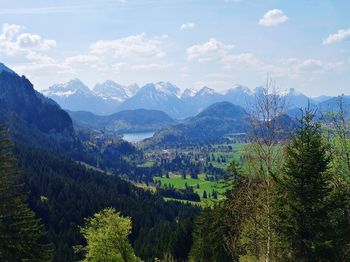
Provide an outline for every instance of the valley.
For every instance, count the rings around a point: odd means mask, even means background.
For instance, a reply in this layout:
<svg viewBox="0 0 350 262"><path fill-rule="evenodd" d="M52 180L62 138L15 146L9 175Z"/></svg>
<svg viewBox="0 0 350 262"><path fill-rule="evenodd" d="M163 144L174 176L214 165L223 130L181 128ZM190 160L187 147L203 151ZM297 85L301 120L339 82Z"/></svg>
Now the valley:
<svg viewBox="0 0 350 262"><path fill-rule="evenodd" d="M3 1L0 12L0 139L0 262L288 262L345 262L350 260L350 110L349 78L350 1L265 1L251 0L189 1L91 0L33 1Z"/></svg>
<svg viewBox="0 0 350 262"><path fill-rule="evenodd" d="M0 122L9 129L9 135L14 145L19 168L24 172L25 187L31 192L27 204L42 222L48 234L46 241L54 246L53 261L76 261L81 255L74 252L73 246L84 243L78 230L86 218L107 207L114 208L123 215L131 217L133 225L129 240L136 255L150 262L170 251L178 259L187 259L192 245L191 237L198 222L206 212L222 212L217 209L227 205L235 193L239 191L240 177L265 167L264 153L268 152L276 158L283 155L284 145L298 128L293 109L265 122L258 118L256 123L260 130L252 141L252 136L257 129L252 124L252 116L247 108L219 99L209 99L212 103L193 116L178 118L181 114L167 113L157 109L129 109L104 115L100 115L86 111L66 111L58 104L63 102L59 99L53 100L36 91L27 78L2 65L0 73ZM54 86L54 90L67 96L72 88L83 89L75 94L90 93L79 81L75 80L64 86ZM168 82L149 86L140 94L149 90L169 95L179 91ZM272 143L255 146L261 139L270 139L271 125L275 128ZM270 162L271 170L277 169L284 160ZM79 101L88 105L95 102L87 98L79 97ZM206 89L198 94L203 97L214 93ZM326 112L326 108L324 100L318 107ZM324 122L323 128L329 128L332 122ZM99 93L110 89L98 86ZM245 89L237 87L236 91L250 93ZM336 110L336 102L331 98L331 104ZM334 121L329 116L322 121ZM344 103L346 107L349 100L345 96ZM159 240L159 244L154 243L155 238ZM199 107L205 104L202 99ZM108 87L115 86L109 82Z"/></svg>

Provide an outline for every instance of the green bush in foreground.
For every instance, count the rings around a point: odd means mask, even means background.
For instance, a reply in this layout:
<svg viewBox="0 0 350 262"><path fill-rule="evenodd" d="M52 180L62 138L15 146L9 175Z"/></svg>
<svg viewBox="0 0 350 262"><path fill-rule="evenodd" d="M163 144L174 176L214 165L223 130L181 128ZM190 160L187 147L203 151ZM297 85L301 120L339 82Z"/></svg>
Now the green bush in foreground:
<svg viewBox="0 0 350 262"><path fill-rule="evenodd" d="M130 234L132 226L130 217L122 217L112 208L107 208L94 215L93 217L86 219L86 225L80 229L87 242L87 245L80 249L85 252L83 261L117 262L128 261L126 262L140 261L136 256L128 240L128 235Z"/></svg>

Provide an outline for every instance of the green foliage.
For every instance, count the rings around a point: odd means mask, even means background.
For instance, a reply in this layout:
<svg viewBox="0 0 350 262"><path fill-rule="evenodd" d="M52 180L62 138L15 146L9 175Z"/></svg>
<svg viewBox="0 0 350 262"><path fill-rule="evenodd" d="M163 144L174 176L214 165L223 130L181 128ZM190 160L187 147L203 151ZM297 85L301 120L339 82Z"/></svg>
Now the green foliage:
<svg viewBox="0 0 350 262"><path fill-rule="evenodd" d="M203 209L201 213L198 217L195 222L195 226L193 234L193 245L190 254L190 261L200 262L217 261L225 262L226 261L231 261L228 254L225 249L225 245L224 238L227 232L227 228L224 223L223 218L225 215L225 209L218 205L213 208L214 209L208 208Z"/></svg>
<svg viewBox="0 0 350 262"><path fill-rule="evenodd" d="M172 186L176 189L186 189L186 183L188 187L192 187L195 193L197 193L201 198L202 203L203 201L204 190L205 191L208 198L208 192L212 192L214 190L219 193L224 193L226 189L222 187L222 181L210 181L206 180L206 175L202 173L198 175L198 179L196 179L188 177L184 180L182 176L176 175L172 175L167 178L168 177L153 177L154 182L160 182L162 186L167 185Z"/></svg>
<svg viewBox="0 0 350 262"><path fill-rule="evenodd" d="M131 232L131 220L127 217L122 217L113 208L107 208L96 214L92 217L87 219L85 226L81 228L81 232L88 243L82 250L85 251L85 255L84 261L91 261L102 262L100 261L116 262L125 261L127 262L140 261L135 255L133 250L128 240L128 236Z"/></svg>
<svg viewBox="0 0 350 262"><path fill-rule="evenodd" d="M46 242L44 228L40 221L36 218L34 213L28 208L25 202L27 198L21 180L21 174L16 167L16 161L12 153L12 146L7 137L7 133L5 129L0 126L0 261L48 261L52 259L52 246Z"/></svg>
<svg viewBox="0 0 350 262"><path fill-rule="evenodd" d="M242 174L238 166L233 161L229 166L226 181L227 185L226 198L213 207L204 209L196 220L193 236L194 243L190 253L190 261L238 261L241 255L245 255L249 248L245 242L250 236L254 230L250 226L249 222L254 221L257 211L255 199L259 191L259 180L251 176L246 176Z"/></svg>
<svg viewBox="0 0 350 262"><path fill-rule="evenodd" d="M55 246L55 256L54 261L75 261L80 258L73 254L72 246L85 244L78 227L83 225L85 217L89 217L107 207L114 208L126 216L132 217L133 225L130 240L137 256L146 261L152 260L156 257L161 258L166 252L170 253L177 259L183 259L187 257L189 250L183 249L176 254L172 251L182 242L189 248L192 240L186 236L191 235L192 227L187 225L187 220L192 221L198 212L198 208L173 201L165 202L158 196L137 187L115 175L107 175L96 170L89 169L61 155L22 146L16 150L20 166L24 171L26 184L31 191L29 202L31 207L45 224L49 232L49 237ZM181 229L183 233L177 233Z"/></svg>
<svg viewBox="0 0 350 262"><path fill-rule="evenodd" d="M333 178L329 170L330 157L327 154L327 147L323 142L322 136L319 125L313 121L313 116L310 112L306 112L305 116L301 119L300 128L293 137L291 144L287 146L286 153L286 162L282 174L276 177L276 189L279 195L275 200L275 205L276 219L275 226L281 241L281 245L285 247L288 252L285 252L285 258L294 261L337 261L337 247L334 245L337 238L334 234L337 230L338 223L331 218L338 213L339 209L337 204L332 197L334 190L332 186Z"/></svg>

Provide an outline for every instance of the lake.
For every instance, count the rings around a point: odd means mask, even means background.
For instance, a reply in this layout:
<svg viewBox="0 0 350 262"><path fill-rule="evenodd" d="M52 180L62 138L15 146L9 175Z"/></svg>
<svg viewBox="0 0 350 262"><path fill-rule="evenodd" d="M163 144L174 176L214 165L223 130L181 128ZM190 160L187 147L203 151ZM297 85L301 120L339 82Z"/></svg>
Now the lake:
<svg viewBox="0 0 350 262"><path fill-rule="evenodd" d="M132 143L136 143L141 141L147 138L149 138L153 136L155 132L153 131L151 132L143 132L131 133L127 133L123 134L123 139L127 141Z"/></svg>

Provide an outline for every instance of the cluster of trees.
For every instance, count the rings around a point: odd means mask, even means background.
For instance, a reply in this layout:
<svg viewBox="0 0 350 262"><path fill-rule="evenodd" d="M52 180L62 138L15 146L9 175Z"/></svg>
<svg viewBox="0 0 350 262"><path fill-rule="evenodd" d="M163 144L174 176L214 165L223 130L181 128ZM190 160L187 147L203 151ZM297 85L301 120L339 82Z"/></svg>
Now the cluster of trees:
<svg viewBox="0 0 350 262"><path fill-rule="evenodd" d="M198 174L203 173L208 174L219 179L223 177L225 173L224 169L214 167L211 163L193 162L189 156L179 154L173 159L169 160L163 159L159 162L150 167L143 167L131 168L129 169L128 178L137 181L149 183L153 183L153 177L158 176L162 177L164 176L168 177L170 172L176 173L180 173L184 178L189 177L196 179L198 178Z"/></svg>
<svg viewBox="0 0 350 262"><path fill-rule="evenodd" d="M17 145L14 150L17 162L12 152L12 148L5 131L1 131L0 146L0 261L74 261L82 259L89 251L74 253L73 246L85 246L89 241L84 231L80 231L79 227L84 226L84 219L90 217L108 207L118 210L122 216L131 216L133 227L129 226L128 240L135 251L136 256L145 261L152 261L156 258L162 258L166 255L170 255L177 259L185 259L188 255L192 242L191 233L194 219L198 213L199 208L176 202L165 202L160 196L136 187L116 176L109 175L77 163L58 154ZM93 261L102 261L98 259Z"/></svg>
<svg viewBox="0 0 350 262"><path fill-rule="evenodd" d="M200 200L200 196L195 192L194 191L193 187L185 185L185 189L176 189L173 185L169 184L170 185L165 184L164 185L157 187L157 192L160 196L178 199L193 201L199 202Z"/></svg>
<svg viewBox="0 0 350 262"><path fill-rule="evenodd" d="M349 126L343 110L336 114L332 114L332 122L324 123L315 118L314 110L305 110L297 128L289 141L283 141L275 139L278 128L276 121L272 121L280 110L283 102L278 97L268 92L262 96L254 124L256 133L252 135L252 142L246 153L249 157L244 169L240 168L234 163L229 164L228 180L232 187L226 194L226 199L211 209L204 209L196 220L193 236L193 244L190 254L190 261L350 261L350 166L348 161L350 154L350 137Z"/></svg>

